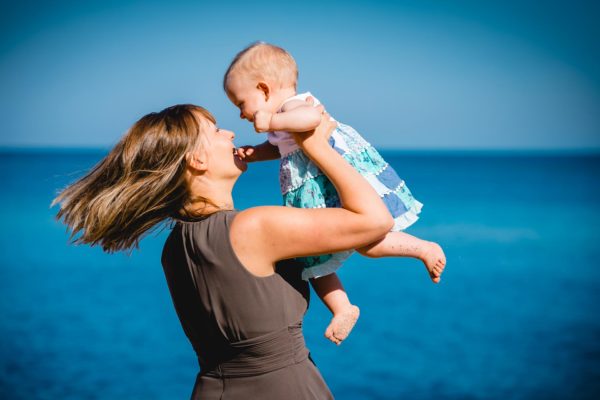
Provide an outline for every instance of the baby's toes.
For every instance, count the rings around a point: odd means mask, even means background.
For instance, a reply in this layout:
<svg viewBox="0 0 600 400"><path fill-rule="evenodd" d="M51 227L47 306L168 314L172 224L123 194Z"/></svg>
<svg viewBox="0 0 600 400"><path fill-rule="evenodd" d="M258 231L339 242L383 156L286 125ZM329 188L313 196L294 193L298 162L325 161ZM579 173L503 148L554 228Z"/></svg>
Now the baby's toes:
<svg viewBox="0 0 600 400"><path fill-rule="evenodd" d="M324 336L330 341L337 345L338 344L340 343L338 339L334 336L333 332L329 333Z"/></svg>

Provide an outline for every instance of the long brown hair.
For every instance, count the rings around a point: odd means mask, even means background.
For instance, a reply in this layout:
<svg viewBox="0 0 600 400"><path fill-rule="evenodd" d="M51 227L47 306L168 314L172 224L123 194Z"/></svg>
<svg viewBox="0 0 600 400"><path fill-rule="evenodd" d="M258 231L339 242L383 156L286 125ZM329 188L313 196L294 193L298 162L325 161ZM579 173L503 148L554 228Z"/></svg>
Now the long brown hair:
<svg viewBox="0 0 600 400"><path fill-rule="evenodd" d="M52 205L61 204L56 217L67 225L75 242L101 246L108 253L137 247L140 239L163 221L185 214L185 206L190 200L184 173L186 169L186 154L199 146L204 121L215 123L214 117L203 107L187 104L169 107L159 112L146 115L135 123L116 146L86 175L66 188L53 200Z"/></svg>

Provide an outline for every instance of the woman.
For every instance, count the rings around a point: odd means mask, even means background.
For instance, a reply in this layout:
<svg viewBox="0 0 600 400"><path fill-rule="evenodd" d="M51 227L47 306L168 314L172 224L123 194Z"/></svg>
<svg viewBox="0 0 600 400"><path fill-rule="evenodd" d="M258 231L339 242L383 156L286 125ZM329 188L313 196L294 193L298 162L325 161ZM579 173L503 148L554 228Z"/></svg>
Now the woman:
<svg viewBox="0 0 600 400"><path fill-rule="evenodd" d="M192 394L193 399L322 399L333 397L308 354L301 330L302 319L307 307L307 287L300 277L300 270L290 261L274 265L279 261L301 256L336 252L366 245L385 235L393 223L392 218L374 190L326 141L335 123L324 113L320 126L313 132L297 135L296 139L301 147L334 183L345 208L323 209L298 209L282 207L256 207L242 211L233 209L232 188L247 165L236 155L233 132L216 128L216 120L206 109L191 105L177 105L141 118L106 157L87 175L63 191L54 202L60 204L58 215L78 237L76 242L101 245L104 250L110 252L135 248L141 237L154 227L168 220L176 221L164 247L162 262L175 307L185 332L196 351L201 369Z"/></svg>

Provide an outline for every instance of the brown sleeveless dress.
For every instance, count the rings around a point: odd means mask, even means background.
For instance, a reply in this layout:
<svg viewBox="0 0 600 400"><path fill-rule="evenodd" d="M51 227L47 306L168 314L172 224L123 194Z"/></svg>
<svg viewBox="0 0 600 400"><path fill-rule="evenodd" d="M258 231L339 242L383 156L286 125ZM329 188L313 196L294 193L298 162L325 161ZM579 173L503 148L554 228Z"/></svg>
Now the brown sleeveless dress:
<svg viewBox="0 0 600 400"><path fill-rule="evenodd" d="M175 308L183 328L197 355L200 367L191 399L247 399L276 400L333 399L332 395L309 355L302 333L302 320L308 306L309 290L306 282L301 279L301 267L290 261L279 263L275 274L267 277L256 277L243 266L233 251L229 236L229 228L238 211L222 211L200 219L181 221L175 225L164 246L162 263Z"/></svg>

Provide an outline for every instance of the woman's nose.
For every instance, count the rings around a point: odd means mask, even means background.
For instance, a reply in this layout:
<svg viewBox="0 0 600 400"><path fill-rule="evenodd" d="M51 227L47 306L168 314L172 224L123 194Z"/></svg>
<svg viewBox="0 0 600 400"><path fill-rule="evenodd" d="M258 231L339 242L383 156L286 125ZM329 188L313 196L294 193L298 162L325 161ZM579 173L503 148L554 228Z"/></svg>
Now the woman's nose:
<svg viewBox="0 0 600 400"><path fill-rule="evenodd" d="M224 136L230 140L234 140L235 136L235 133L233 131L225 130L226 129L221 129L220 131Z"/></svg>
<svg viewBox="0 0 600 400"><path fill-rule="evenodd" d="M245 119L243 112L240 112L240 117L241 119Z"/></svg>

